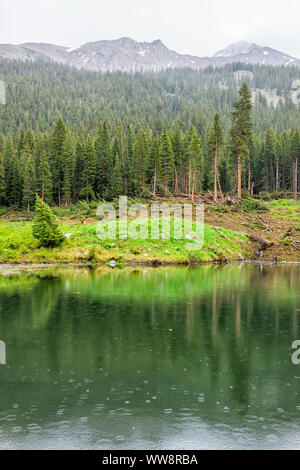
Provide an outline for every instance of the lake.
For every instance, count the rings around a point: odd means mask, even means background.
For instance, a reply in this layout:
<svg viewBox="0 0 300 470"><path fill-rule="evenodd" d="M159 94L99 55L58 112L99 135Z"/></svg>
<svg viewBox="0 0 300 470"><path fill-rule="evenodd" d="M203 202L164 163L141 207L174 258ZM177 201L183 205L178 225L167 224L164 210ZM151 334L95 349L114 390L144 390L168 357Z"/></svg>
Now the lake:
<svg viewBox="0 0 300 470"><path fill-rule="evenodd" d="M6 365L0 365L0 449L219 449L300 448L300 366L292 363L292 342L300 338L300 265L243 264L245 265L205 266L193 268L73 268L46 268L38 271L0 274L0 338L6 346Z"/></svg>

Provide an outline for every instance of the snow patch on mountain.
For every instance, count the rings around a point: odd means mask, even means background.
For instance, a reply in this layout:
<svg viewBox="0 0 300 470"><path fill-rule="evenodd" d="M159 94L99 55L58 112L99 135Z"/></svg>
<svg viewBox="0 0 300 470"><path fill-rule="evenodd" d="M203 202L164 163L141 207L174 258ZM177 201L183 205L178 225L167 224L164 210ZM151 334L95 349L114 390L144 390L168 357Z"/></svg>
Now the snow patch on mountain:
<svg viewBox="0 0 300 470"><path fill-rule="evenodd" d="M269 47L265 47L245 41L239 41L216 53L211 57L200 57L181 54L167 48L159 39L152 42L137 42L130 38L124 37L114 40L105 40L87 43L79 47L73 47L69 48L45 43L28 43L15 46L8 44L0 45L0 57L12 60L49 60L74 67L103 72L120 70L125 72L136 71L157 71L167 68L187 68L200 69L208 66L221 67L229 63L241 62L248 64L263 64L271 66L300 66L300 60Z"/></svg>

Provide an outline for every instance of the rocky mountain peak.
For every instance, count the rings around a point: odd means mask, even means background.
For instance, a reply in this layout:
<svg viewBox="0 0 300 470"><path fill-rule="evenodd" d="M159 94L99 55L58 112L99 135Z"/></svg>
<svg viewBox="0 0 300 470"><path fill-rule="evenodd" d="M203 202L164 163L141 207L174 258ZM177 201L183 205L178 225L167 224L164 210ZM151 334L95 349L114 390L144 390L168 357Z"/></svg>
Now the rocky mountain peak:
<svg viewBox="0 0 300 470"><path fill-rule="evenodd" d="M29 43L18 45L5 44L0 46L0 57L17 60L34 60L39 59L50 60L74 67L103 72L108 71L156 71L169 68L182 68L186 67L198 69L208 66L220 67L228 63L241 62L252 64L257 64L291 66L300 66L300 61L289 55L271 48L244 41L236 42L217 52L211 57L202 58L195 56L180 54L167 48L159 38L151 42L138 42L128 37L122 37L114 40L103 40L87 43L79 47L71 48L44 43Z"/></svg>

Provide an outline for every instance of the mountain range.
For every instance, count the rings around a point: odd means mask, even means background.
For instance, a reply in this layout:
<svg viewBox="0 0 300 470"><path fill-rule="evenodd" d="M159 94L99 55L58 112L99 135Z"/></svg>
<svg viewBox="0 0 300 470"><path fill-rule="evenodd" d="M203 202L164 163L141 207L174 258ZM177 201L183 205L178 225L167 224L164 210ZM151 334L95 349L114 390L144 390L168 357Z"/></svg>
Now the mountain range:
<svg viewBox="0 0 300 470"><path fill-rule="evenodd" d="M26 43L18 45L6 44L0 44L0 57L13 60L35 60L39 59L52 61L81 69L104 72L109 71L121 71L125 72L136 71L157 71L169 68L187 68L198 69L210 66L218 67L229 63L240 62L251 64L258 64L274 66L295 66L300 67L300 60L280 51L267 47L243 41L232 44L226 48L217 52L211 57L199 57L191 55L181 54L169 49L159 39L152 42L137 42L130 38L125 37L115 40L104 40L87 43L77 48L71 48L45 43Z"/></svg>

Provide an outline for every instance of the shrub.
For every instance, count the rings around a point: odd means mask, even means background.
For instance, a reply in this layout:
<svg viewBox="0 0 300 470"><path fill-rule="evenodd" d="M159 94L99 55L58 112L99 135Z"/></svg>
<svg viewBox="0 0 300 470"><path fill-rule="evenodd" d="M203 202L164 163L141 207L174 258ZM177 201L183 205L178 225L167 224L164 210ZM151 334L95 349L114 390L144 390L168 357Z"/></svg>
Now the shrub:
<svg viewBox="0 0 300 470"><path fill-rule="evenodd" d="M34 237L40 242L40 246L47 247L54 247L59 245L64 239L64 235L59 229L53 213L48 205L42 201L42 199L38 196L36 196L35 210L36 214L33 224L32 232Z"/></svg>
<svg viewBox="0 0 300 470"><path fill-rule="evenodd" d="M87 260L90 262L96 262L97 260L97 251L95 246L93 244L89 249L87 257Z"/></svg>

